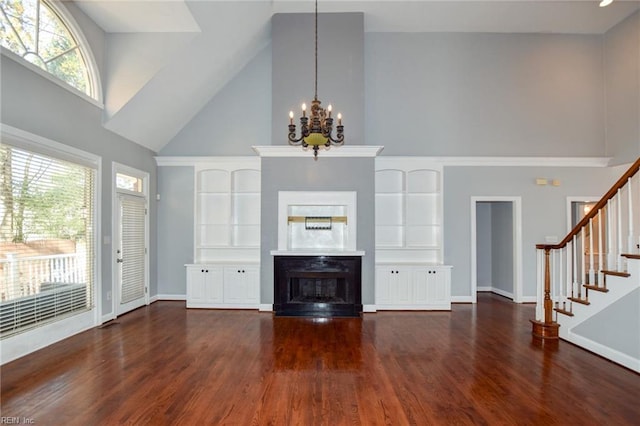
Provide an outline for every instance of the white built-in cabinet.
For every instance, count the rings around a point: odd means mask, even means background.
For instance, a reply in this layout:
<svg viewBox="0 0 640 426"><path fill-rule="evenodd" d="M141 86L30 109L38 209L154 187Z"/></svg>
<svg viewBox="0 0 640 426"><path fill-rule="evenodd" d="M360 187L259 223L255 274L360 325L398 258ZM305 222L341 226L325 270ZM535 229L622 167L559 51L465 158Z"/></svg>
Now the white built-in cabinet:
<svg viewBox="0 0 640 426"><path fill-rule="evenodd" d="M227 157L223 158L211 158L195 164L195 174L194 263L187 265L187 307L198 308L258 308L260 300L259 264L260 236L260 213L261 175L259 158L241 157Z"/></svg>
<svg viewBox="0 0 640 426"><path fill-rule="evenodd" d="M428 159L416 157L377 157L376 161L375 182L376 305L376 309L450 309L450 295L451 267L443 265L443 243L442 166Z"/></svg>
<svg viewBox="0 0 640 426"><path fill-rule="evenodd" d="M378 263L376 267L375 289L376 299L376 309L385 310L447 310L451 309L450 296L450 266L442 265L408 264L398 264L386 265Z"/></svg>

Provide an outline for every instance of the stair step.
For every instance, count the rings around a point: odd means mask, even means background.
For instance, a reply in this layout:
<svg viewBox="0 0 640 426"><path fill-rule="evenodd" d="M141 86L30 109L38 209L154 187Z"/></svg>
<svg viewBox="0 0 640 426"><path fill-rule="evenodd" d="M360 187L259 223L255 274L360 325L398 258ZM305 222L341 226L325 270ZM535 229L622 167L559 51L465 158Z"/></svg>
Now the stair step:
<svg viewBox="0 0 640 426"><path fill-rule="evenodd" d="M639 259L640 261L640 254L622 254L621 256L626 258L633 259Z"/></svg>
<svg viewBox="0 0 640 426"><path fill-rule="evenodd" d="M589 299L584 299L573 297L568 297L568 300L584 305L590 305L590 302L587 300Z"/></svg>
<svg viewBox="0 0 640 426"><path fill-rule="evenodd" d="M566 315L571 317L575 315L571 312L560 308L554 308L554 312L555 311L561 314Z"/></svg>
<svg viewBox="0 0 640 426"><path fill-rule="evenodd" d="M601 286L586 284L584 284L583 287L587 289L605 293L610 291L606 288Z"/></svg>
<svg viewBox="0 0 640 426"><path fill-rule="evenodd" d="M630 277L630 274L626 272L613 271L609 270L602 270L602 273L606 275L609 275L623 277Z"/></svg>

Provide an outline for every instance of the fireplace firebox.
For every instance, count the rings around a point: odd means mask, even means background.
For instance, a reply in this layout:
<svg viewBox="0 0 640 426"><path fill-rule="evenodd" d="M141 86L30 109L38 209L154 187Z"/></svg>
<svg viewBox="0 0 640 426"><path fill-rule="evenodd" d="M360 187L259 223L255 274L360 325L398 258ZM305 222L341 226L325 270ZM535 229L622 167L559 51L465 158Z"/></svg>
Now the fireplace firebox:
<svg viewBox="0 0 640 426"><path fill-rule="evenodd" d="M318 255L316 256L274 256L274 308L276 316L357 317L362 313L361 292L361 256L330 256Z"/></svg>

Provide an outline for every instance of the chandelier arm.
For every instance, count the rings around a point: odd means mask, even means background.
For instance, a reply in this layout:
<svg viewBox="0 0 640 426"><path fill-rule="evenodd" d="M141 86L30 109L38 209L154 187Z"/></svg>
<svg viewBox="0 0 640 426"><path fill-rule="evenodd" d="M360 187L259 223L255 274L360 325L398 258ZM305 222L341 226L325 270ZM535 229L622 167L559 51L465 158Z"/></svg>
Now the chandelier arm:
<svg viewBox="0 0 640 426"><path fill-rule="evenodd" d="M328 144L329 142L334 146L340 146L344 144L344 135L342 134L340 134L336 136L336 139L334 139L330 134L328 137Z"/></svg>
<svg viewBox="0 0 640 426"><path fill-rule="evenodd" d="M300 138L295 139L295 133L290 133L288 139L289 145L297 146L302 144L303 138L303 136L300 136Z"/></svg>

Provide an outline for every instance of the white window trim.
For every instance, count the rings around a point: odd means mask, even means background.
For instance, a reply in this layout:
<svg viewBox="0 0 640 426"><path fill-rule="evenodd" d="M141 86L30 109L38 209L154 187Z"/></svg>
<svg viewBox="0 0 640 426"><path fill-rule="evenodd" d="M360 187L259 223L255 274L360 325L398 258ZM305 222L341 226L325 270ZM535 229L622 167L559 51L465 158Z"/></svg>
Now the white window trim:
<svg viewBox="0 0 640 426"><path fill-rule="evenodd" d="M95 259L94 280L94 307L90 311L67 318L3 339L0 345L0 364L4 364L100 324L102 299L101 262L101 246L100 242L101 228L101 179L102 161L101 157L25 131L0 123L0 135L3 141L15 146L24 147L28 146L30 150L91 167L96 170L94 200L95 209L94 246Z"/></svg>

